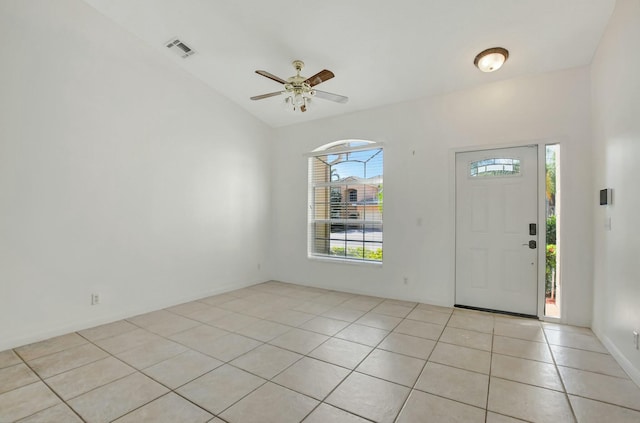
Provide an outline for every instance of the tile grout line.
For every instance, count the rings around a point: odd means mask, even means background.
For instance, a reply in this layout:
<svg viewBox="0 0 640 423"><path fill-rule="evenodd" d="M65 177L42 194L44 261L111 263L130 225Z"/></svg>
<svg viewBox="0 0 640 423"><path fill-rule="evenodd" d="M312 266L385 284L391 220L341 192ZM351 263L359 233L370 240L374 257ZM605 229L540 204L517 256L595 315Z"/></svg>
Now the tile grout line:
<svg viewBox="0 0 640 423"><path fill-rule="evenodd" d="M561 384L564 391L564 395L572 415L574 422L578 422L578 420L574 410L573 405L570 400L568 390L567 392L566 386L558 368L558 366L555 357L551 348L548 340L547 335L543 327L542 331L550 354L553 361L554 367Z"/></svg>
<svg viewBox="0 0 640 423"><path fill-rule="evenodd" d="M423 373L426 366L435 349L440 341L443 334L453 315L454 310L452 309L447 322L443 326L442 330L435 343L433 348L425 360L425 362L417 377L409 391L409 393L403 402L403 403L394 419L394 423L398 422L398 419L406 407L408 402L409 398L414 390L417 383Z"/></svg>
<svg viewBox="0 0 640 423"><path fill-rule="evenodd" d="M625 409L636 413L640 413L640 409L636 409L623 405L621 405L597 399L578 394L570 394L573 396L577 397L602 404L603 404L614 407L619 408Z"/></svg>
<svg viewBox="0 0 640 423"><path fill-rule="evenodd" d="M219 412L215 413L211 412L211 414L218 418L222 419L221 414L232 407L239 402L263 386L270 382L270 379L266 379L261 376L255 374L248 371L244 369L241 369L231 364L231 360L232 361L247 354L264 345L271 345L264 341L259 340L249 337L246 338L257 340L255 341L261 342L261 344L250 350L245 352L234 358L228 361L220 360L223 364L187 382L181 385L174 390L172 390L175 394L199 407L204 409L204 408L195 403L189 399L180 394L177 390L178 389L206 375L211 373L217 369L225 365L228 365L232 367L248 373L260 378L261 379L265 380L265 382L261 384ZM301 358L297 360L282 371L284 371L306 356L302 356ZM227 331L227 332L236 334L242 336L246 336L233 331ZM267 321L269 320L262 318L258 318L263 321ZM193 350L193 348L185 345L187 347ZM284 333L286 333L293 329L293 327L288 331ZM274 339L281 335L279 335L273 338ZM208 354L202 353L210 357ZM205 409L205 411L209 412L210 411ZM218 358L212 357L216 360ZM217 328L223 330L225 329ZM293 391L297 393L299 392ZM213 326L214 325L208 325Z"/></svg>
<svg viewBox="0 0 640 423"><path fill-rule="evenodd" d="M76 347L88 344L94 345L94 346L102 351L107 354L107 357L102 358L75 368L66 370L65 372L61 372L60 374L66 373L67 371L74 370L107 358L112 357L117 360L121 362L128 367L132 368L134 372L94 388L88 391L82 393L73 398L78 397L114 382L121 380L135 373L139 373L146 377L150 377L145 374L139 369L135 367L128 364L114 354L104 349L91 340L81 334L77 332L70 332L74 333L85 340L86 342L81 344L72 346L68 348L63 348L62 350L53 352L42 356L37 358L45 357L60 353ZM73 411L83 422L85 421L76 411L73 407L72 407L54 390L51 387L28 363L20 353L14 349L10 349L34 375L56 396L60 399L60 401ZM119 418L136 410L148 404L153 401L166 395L171 392L175 392L171 388L166 386L152 378L150 379L169 389L168 392L138 407L116 418ZM131 322L126 319L122 319L146 332L154 334L171 342L176 342L163 335L157 334L146 329L133 322ZM42 410L39 410L32 414L27 416L22 417L25 418L31 416L47 409L57 406L59 403L50 407L48 407ZM112 336L105 337L104 339L121 335L125 333L132 332L130 331L126 331L121 334L116 334ZM121 353L132 350L139 347L145 344L144 342L142 345L124 350ZM27 386L38 382L37 380L29 384L22 386ZM22 363L17 363L14 365L19 365ZM189 347L189 349L194 350ZM52 377L57 375L53 375Z"/></svg>
<svg viewBox="0 0 640 423"><path fill-rule="evenodd" d="M529 383L517 381L513 381L509 379L493 376L489 373L488 375L484 373L466 369L448 364L432 362L440 365L470 372L488 376L490 384L491 377L521 384L538 388L545 389L561 393L565 393L560 391L542 387L540 386ZM433 393L427 392L426 393L465 405L480 408L464 402ZM539 362L545 364L551 364L553 363L543 362L536 360L532 360L520 357L507 355L507 356L517 358L524 360ZM494 353L493 350L489 352L491 357L490 364L490 370L491 372L492 358ZM521 420L520 419L500 413L496 413L494 410L490 412ZM486 414L488 414L488 392L487 395L487 403ZM456 344L448 344L460 347L466 347ZM524 339L507 337L511 339L523 340ZM536 342L540 344L546 345L544 342ZM491 335L494 336L504 336L502 335ZM504 354L495 353L499 355L506 355ZM486 350L477 350L486 352ZM477 332L480 333L487 333L485 332ZM437 341L439 342L446 343L442 341ZM471 348L470 346L465 348ZM417 391L426 392L420 390Z"/></svg>
<svg viewBox="0 0 640 423"><path fill-rule="evenodd" d="M311 414L323 404L334 407L351 414L356 415L369 421L374 421L367 418L336 406L325 402L326 399L350 376L355 372L355 370L376 348L391 332L390 330L389 333L374 346L352 369L348 369L349 373L332 389L324 397L301 421L302 422L308 418ZM363 316L370 312L384 301L384 300L373 306L369 311L365 311L365 313L354 321L350 322L347 326L337 332L311 351L312 352L327 342L332 339L337 339L349 342L353 342L340 338L336 338L335 336L352 325ZM320 360L329 364L336 365L327 361ZM305 355L305 356L315 360L316 358ZM401 323L399 322L394 327L394 329ZM346 300L339 304L341 305L348 300ZM361 345L365 345L360 343L354 342ZM365 346L371 347L369 344ZM343 368L342 366L338 366Z"/></svg>
<svg viewBox="0 0 640 423"><path fill-rule="evenodd" d="M349 326L352 324L356 323L357 321L358 320L351 322L349 322ZM539 342L542 344L547 345L547 348L549 348L549 344L547 343ZM315 314L316 317L323 317L322 314L318 315L319 314ZM337 304L333 307L336 307L340 305L341 304L343 303L338 303L340 304ZM368 312L365 312L366 315L368 313L372 311L370 309ZM374 349L378 347L380 343L379 342L375 348L374 346ZM330 336L330 338L335 337L335 333L334 335ZM354 372L355 370L356 369L352 370L350 374ZM414 309L417 307L414 305L413 309ZM520 338L512 338L515 339L522 339ZM492 356L493 355L493 351L491 351ZM538 386L536 385L529 385L531 386ZM413 335L408 335L407 333L407 336L411 336ZM540 361L538 360L532 360L535 361ZM307 329L303 329L301 330L305 330ZM336 339L340 339L342 338L338 338ZM521 358L523 357L519 357L517 358ZM380 380L384 380L386 379L382 379ZM402 322L401 320L400 324ZM527 341L526 338L525 341ZM262 319L265 320L267 319ZM310 331L313 332L315 331ZM516 357L518 356L513 356ZM319 360L322 361L324 360ZM542 362L545 363L547 362ZM329 363L332 364L334 363ZM556 367L557 369L557 364ZM609 403L604 403L607 404ZM614 405L616 404L611 404ZM324 333L323 335L325 335ZM353 342L352 340L351 342ZM455 343L454 345L456 345ZM604 355L606 355L605 353ZM375 377L374 375L373 377ZM530 384L526 384L528 385ZM288 387L287 389L289 389ZM296 392L295 390L294 392ZM345 301L346 301L346 300L345 299ZM343 300L343 302L344 302L344 301ZM374 308L375 308L375 307L374 306ZM406 317L405 318L406 320ZM404 320L404 319L403 318L403 320ZM365 326L366 326L366 325L365 324ZM397 326L397 325L396 324L396 326ZM347 327L348 327L348 326L347 325ZM346 328L345 327L345 329L346 329ZM378 329L379 329L379 328L378 327ZM317 332L316 331L316 333L317 333ZM391 333L391 332L390 331L390 333ZM388 336L388 335L387 334L387 336ZM385 336L385 338L386 338L386 337ZM511 338L511 337L510 336L510 338ZM326 341L325 340L325 342L326 342ZM382 342L382 341L381 340L381 342ZM588 351L588 350L587 349L587 351ZM305 356L306 358L306 355ZM368 355L367 354L367 356L368 356ZM366 360L366 357L365 358ZM315 358L314 357L314 359L315 359ZM360 361L360 363L361 363L361 362ZM284 371L284 370L283 369L283 371ZM348 376L347 375L347 377L348 377ZM275 382L274 381L274 383L275 383ZM285 388L286 388L286 387L285 386ZM601 402L601 401L600 400L600 402ZM625 408L626 408L626 407L625 406Z"/></svg>
<svg viewBox="0 0 640 423"><path fill-rule="evenodd" d="M494 352L493 344L495 341L495 336L498 336L530 342L535 342L546 346L548 351L550 349L548 343L528 339L518 338L506 335L499 335L495 333L495 327L492 334L492 347L490 364L489 383L487 395L486 419L488 419L488 414L490 411L488 406L491 383L491 379L494 378L508 381L538 388L551 390L557 392L565 393L564 391L560 391L525 382L508 379L501 377L491 375L494 354L510 357L522 360L534 361L538 363L547 364L553 364L547 362L499 353ZM515 419L522 420L518 417L512 416L494 411L491 412ZM538 320L539 324L538 328L544 332L540 321Z"/></svg>
<svg viewBox="0 0 640 423"><path fill-rule="evenodd" d="M278 373L270 379L266 379L263 377L250 372L250 371L237 367L230 362L245 355L258 348L263 345L272 345L267 343L270 341L266 341L256 340L263 343L254 348L224 363L235 368L253 375L262 379L266 381L264 382L240 398L218 413L212 413L218 418L222 419L221 415L226 411L259 389L263 386L270 382L296 393L297 394L304 395L315 400L315 398L313 398L284 386L271 381L276 377L290 367L301 360L308 355L303 355L297 360ZM218 368L218 367L206 373L207 374L212 372ZM260 318L262 321L268 321L264 318ZM204 374L194 379L194 380L204 376ZM271 339L274 339L283 334L281 334ZM180 386L183 386L191 382L188 382ZM182 396L177 391L176 394ZM329 340L327 338L323 343ZM311 411L313 412L317 406ZM292 326L291 330L295 328ZM245 335L238 334L238 335L245 336ZM330 340L333 337L329 337ZM317 405L319 406L322 402ZM238 333L234 332L230 332L233 333ZM284 333L288 333L290 331ZM306 418L307 416L303 417ZM253 339L253 338L247 337ZM276 347L279 348L281 347ZM218 366L221 367L223 366Z"/></svg>
<svg viewBox="0 0 640 423"><path fill-rule="evenodd" d="M304 418L308 418L315 410L323 404L343 410L342 408L325 402L326 399L354 373L364 374L375 379L405 387L408 386L379 377L360 372L356 370L364 361L368 359L375 350L379 350L412 358L423 359L401 353L397 353L393 351L387 351L379 346L393 333L400 333L394 331L398 326L407 320L425 323L431 323L420 320L414 320L407 317L412 311L418 309L419 303L414 304L410 309L409 313L398 322L394 327L389 330L369 325L369 324L358 323L358 320L367 314L372 313L375 308L384 303L385 298L367 311L353 309L359 311L364 311L364 314L359 317L355 320L350 322L345 321L348 325L332 335L301 328L299 327L307 322L303 322L300 326L291 326L288 324L270 320L264 317L254 316L250 316L262 321L282 324L289 327L285 334L297 329L320 334L328 338L309 352L302 354L296 351L291 350L275 345L269 343L283 334L277 336L268 341L257 340L260 344L253 348L228 361L220 360L223 364L209 371L202 374L187 382L173 389L145 374L142 368L135 367L125 362L117 356L105 350L84 336L77 332L73 332L87 341L87 343L96 347L107 354L107 356L82 365L68 369L63 372L49 376L52 377L89 365L106 358L112 357L134 370L134 372L90 390L79 395L73 398L78 397L114 382L125 378L133 374L138 373L152 380L162 386L164 386L169 390L164 394L159 396L115 418L120 418L134 412L150 403L166 396L170 393L174 393L195 406L208 412L207 410L185 397L179 394L176 390L185 385L216 370L220 367L227 364L233 367L238 368L230 362L235 360L264 345L269 345L275 347L301 355L298 359L293 362L256 388L238 400L217 415L227 410L267 383L272 383L283 388L304 396L309 396L293 389L273 381L279 375L286 371L304 358L308 358L326 363L343 368L345 367L324 360L309 356L310 353L333 338L334 339L355 343L360 345L364 345L372 349L351 369L346 368L350 372L321 400L318 403ZM353 325L362 325L371 328L387 331L388 333L374 346L363 344L359 342L336 337L337 334ZM602 373L594 372L590 370L581 369L568 366L562 366L558 364L551 348L547 334L542 326L544 341L542 342L509 336L505 336L510 339L514 339L531 342L536 342L545 345L551 356L551 359L561 384L564 396L569 405L573 417L577 422L577 418L563 379L559 371L561 367L564 367L584 372L605 376L613 377L617 379L625 380L629 379ZM416 386L437 345L441 344L445 344L468 348L481 351L487 351L481 349L442 341L442 337L448 326L451 320L455 315L455 309L448 315L447 322L442 326L442 330L431 351L427 357L413 385L409 388L409 392L393 421L397 421L404 410L406 409L409 398L414 390L421 392L425 392L417 389ZM489 370L489 380L485 410L485 422L488 418L488 412L489 392L491 385L491 377L493 359L496 354L501 355L548 364L548 362L513 355L496 353L494 349L494 346L497 335L494 327L491 333L491 344ZM167 337L187 331L194 328L189 328L167 335L162 335L152 332L141 326L126 319L121 319L146 332L157 336L165 340L184 346L187 350L164 359L145 368L158 364L176 357L189 351L199 351ZM13 349L12 350L17 356L37 377L46 387L58 397L63 404L68 407L83 421L85 420L61 397L49 385L26 361L18 352ZM272 294L273 290L265 289L254 289L259 294L270 294L305 302L312 301L316 298L332 292L341 292L339 291L329 291L324 293L320 293L315 297L289 297L285 294ZM638 410L624 406L580 395L574 395L592 401L637 412ZM205 325L213 327L212 322L203 322L162 308L172 314L198 323L197 327L201 325ZM584 351L605 356L609 356L609 354L582 348L577 348L563 345L559 345L559 347L580 351ZM51 356L86 344L79 344L57 351L46 354L38 358ZM341 303L332 304L330 309L338 307L345 307L344 303L348 301L352 298L357 298L357 293L350 298L344 298ZM513 382L557 392L557 390L530 383L520 382L514 380ZM438 397L457 402L461 404L470 405L463 402L435 394L427 393ZM120 354L144 346L147 342L143 342L141 345L123 350ZM59 404L43 409L22 418L29 417L48 409L55 407ZM281 311L285 311L292 310L293 304L283 306ZM314 315L310 320L320 317L331 318L321 314L309 313ZM423 339L429 339L414 335L402 333L406 336ZM228 331L225 329L217 328L229 333L234 333L242 336L246 336L234 331ZM241 299L250 298L252 294L242 297L233 297L236 299ZM122 333L106 337L104 339L121 335L130 331L126 331ZM217 307L219 306L201 302L210 307ZM441 365L457 368L456 366L450 366L446 363ZM357 415L356 413L346 410L343 411ZM253 373L243 369L239 369L250 374ZM391 315L381 314L390 317L397 317ZM456 329L471 330L467 328L458 328ZM500 378L496 377L498 379L509 380L511 379ZM473 372L475 371L465 369L461 369ZM261 376L256 375L262 379L266 379ZM578 334L586 337L586 334ZM207 354L203 354L209 357L213 357ZM317 401L317 398L309 397ZM483 333L472 329L472 331ZM216 416L215 412L210 414ZM228 301L234 301L233 298ZM495 325L495 318L493 318L494 323ZM224 309L224 310L232 312L232 311ZM369 421L371 419L364 418ZM479 372L474 373L484 374ZM200 300L193 300L194 302ZM36 381L31 383L38 383ZM552 327L550 330L554 330ZM251 337L246 338L253 339ZM219 317L223 318L224 316Z"/></svg>
<svg viewBox="0 0 640 423"><path fill-rule="evenodd" d="M491 386L491 379L494 349L495 331L495 318L494 321L494 326L492 330L491 339L491 347L489 365L489 371L487 383L487 396L485 404L485 423L487 423L489 410L489 397Z"/></svg>
<svg viewBox="0 0 640 423"><path fill-rule="evenodd" d="M239 356L235 357L228 361L220 360L223 364L209 371L204 373L185 383L173 389L152 378L155 381L168 388L172 392L180 397L193 404L197 407L211 414L216 418L226 421L226 419L221 418L221 414L232 407L239 402L257 390L271 381L271 379L266 379L259 375L250 372L244 369L235 366L230 362L245 355L264 345L270 345L267 340L266 342L249 337L246 338L257 340L255 341L261 342L261 344L252 349L241 354ZM234 402L224 409L217 413L212 412L199 405L181 394L177 390L186 385L206 375L211 373L224 365L228 365L232 367L248 373L266 381L261 384ZM196 351L214 359L218 360L218 359L207 354L197 350L187 345L185 345L177 341L172 340L168 338L164 338L184 346L188 348L189 350ZM302 356L301 358L297 360L286 368L282 370L279 374L287 369L292 366L306 356ZM227 331L227 332L235 334L242 336L246 336L233 331ZM283 387L297 393L302 394L295 391L289 389L291 388ZM258 318L263 321L267 321L268 319ZM213 325L209 325L206 323L202 323L206 325L214 327ZM296 327L292 327L289 331L284 333L287 333ZM282 335L278 335L272 339L274 339ZM161 361L162 362L171 359L171 358ZM145 404L135 409L141 408ZM131 410L128 414L136 410ZM218 329L225 330L225 329L218 328ZM119 418L123 416L117 417Z"/></svg>
<svg viewBox="0 0 640 423"><path fill-rule="evenodd" d="M610 377L624 381L633 381L629 377L625 377L613 375L606 373L593 371L581 368L558 364L557 367L559 368L563 368L594 374L600 376Z"/></svg>
<svg viewBox="0 0 640 423"><path fill-rule="evenodd" d="M139 373L143 376L148 378L166 388L169 389L169 392L152 399L129 411L122 415L116 417L114 421L138 409L147 405L156 400L165 396L172 391L171 388L167 387L144 373L139 369L127 363L115 355L105 350L95 343L82 335L83 334L77 333L89 342L109 355L109 357L104 357L106 358L112 357L130 368L134 369L134 372L128 374L104 384L91 389L72 398L70 400L74 399L113 383L119 381L136 373ZM72 410L78 414L72 406L65 402ZM121 352L129 351L138 347L135 347ZM146 331L151 333L150 331Z"/></svg>
<svg viewBox="0 0 640 423"><path fill-rule="evenodd" d="M168 392L145 403L117 417L116 420L141 408L160 398L161 398L172 392L195 406L216 417L217 415L202 407L175 391L185 385L213 371L227 363L222 360L220 360L223 364L188 381L174 389L168 386L143 372L144 369L139 369L125 362L114 354L110 353L79 333L77 333L98 348L102 350L110 356L120 361L124 364L134 369L136 371L110 382L111 383L129 376L135 373L139 373L169 390ZM127 320L128 322L142 330L156 335L171 342L174 342L187 348L187 350L177 354L146 367L145 369L174 358L189 351L194 351L215 359L217 359L199 351L193 348L171 339L166 336L157 334L148 330L147 329ZM133 349L144 346L145 342L139 346L124 350L118 354L133 350ZM107 385L105 384L90 390L77 396L80 396ZM101 338L105 339L121 335L120 333L109 337ZM127 333L132 331L128 331L123 333Z"/></svg>
<svg viewBox="0 0 640 423"><path fill-rule="evenodd" d="M60 353L78 347L85 345L92 345L104 352L108 356L84 364L80 366L65 370L66 371L50 376L49 378L57 376L86 366L111 357L121 362L128 367L134 368L134 372L128 374L93 388L74 397L68 400L72 400L109 384L123 379L135 373L140 371L122 360L118 357L94 343L94 342L78 332L71 332L83 338L86 342L81 344L72 346L68 348L38 357L34 360ZM22 356L19 352L12 349L14 352L22 361L40 380L49 390L61 400L64 405L65 405L84 422L86 421L70 404L57 393L38 372L34 370L31 366ZM30 415L31 416L47 409L57 406L57 405L51 406ZM103 339L109 338L108 336Z"/></svg>
<svg viewBox="0 0 640 423"><path fill-rule="evenodd" d="M577 417L574 412L573 405L569 398L569 393L566 388L564 381L559 370L562 367L582 372L624 380L632 380L629 378L624 378L603 373L596 372L585 369L557 364L551 345L564 348L598 354L605 356L610 356L610 354L603 353L597 352L599 351L588 350L561 345L553 344L548 344L549 349L557 372L573 415L577 422ZM589 400L616 407L619 407L640 413L640 409L635 409L622 405L609 402L602 400L584 396L579 394L571 394L571 395ZM543 330L546 340L546 332Z"/></svg>
<svg viewBox="0 0 640 423"><path fill-rule="evenodd" d="M270 381L263 377L250 372L244 369L241 369L231 364L231 361L250 353L260 347L268 344L266 342L248 337L247 338L260 342L260 344L249 350L227 361L219 359L189 346L176 341L171 340L185 346L190 350L195 351L224 363L198 376L193 379L186 382L174 389L167 387L168 388L177 395L214 416L222 420L221 414L266 384ZM245 372L246 372L266 381L261 384L218 413L210 411L199 405L190 399L184 396L179 392L177 390L194 381L211 373L226 365L227 365ZM241 336L247 336L231 331L226 331L230 334L235 334ZM165 386L164 384L152 378L155 381ZM226 336L226 334L220 337Z"/></svg>
<svg viewBox="0 0 640 423"><path fill-rule="evenodd" d="M324 400L330 396L333 391L339 386L353 373L354 369L348 369L351 371L321 400L317 402L319 403L314 407L299 421L302 422L308 418L311 414L323 404L331 405L324 402ZM326 340L306 354L302 357L304 358L317 359L307 355L327 342L332 339L341 339L339 338L334 338L337 334L351 326L355 321L351 321L353 322L348 322L349 324L335 333ZM332 309L342 305L349 300L345 298L345 300L333 306L328 310L323 313L325 313ZM306 395L299 392L295 391L287 387L283 386L285 388L302 395ZM322 360L318 360L328 364L335 365L335 364ZM318 317L330 318L322 314L318 315ZM276 375L274 378L286 370L286 369ZM276 382L272 382L277 384L278 386L282 386ZM361 316L356 319L357 320L363 316ZM371 308L374 309L377 305ZM338 320L343 321L340 319L333 319ZM340 410L347 412L347 410ZM366 419L370 422L372 420ZM337 367L345 368L341 366ZM363 315L367 313L366 311ZM302 358L299 360L298 361L302 360ZM359 363L355 366L359 365ZM339 407L335 407L339 409ZM362 310L357 310L360 311ZM358 416L361 417L363 416Z"/></svg>
<svg viewBox="0 0 640 423"><path fill-rule="evenodd" d="M369 345L359 343L357 344L372 348L352 369L348 369L349 373L332 389L325 396L301 421L303 421L309 417L313 412L323 404L333 407L365 419L368 421L374 421L351 411L345 410L335 405L325 402L325 400L355 372L357 367L362 364L393 331L399 325L403 322L406 317L399 322L373 347ZM332 336L316 348L318 348L326 342L333 338L344 341L357 343L356 342L340 338L335 338L335 336L343 330L345 330L355 323L358 319L370 312L385 301L383 300L364 313L364 314L344 328ZM407 315L417 307L417 302L411 309ZM395 383L383 379L377 378L386 382ZM335 364L328 362L326 363L335 365ZM315 359L314 357L310 357L308 358ZM371 377L370 375L366 375Z"/></svg>
<svg viewBox="0 0 640 423"><path fill-rule="evenodd" d="M105 359L109 357L112 357L121 362L127 366L133 368L134 372L109 382L103 385L101 385L79 395L77 396L80 396L90 392L114 382L118 380L120 380L135 373L140 373L148 378L149 376L143 373L142 370L128 364L114 354L110 352L105 350L101 347L93 342L93 341L79 333L76 334L78 335L87 341L86 344L91 344L93 345L107 354L107 357L102 358ZM179 344L184 346L190 350L195 351L199 351L192 348L187 345L182 344L179 342L173 340L164 335L158 334L154 332L149 331L148 329L126 319L122 319L142 330L151 334L153 334L165 339L171 342L175 342ZM157 399L167 395L169 392L173 392L177 395L179 395L182 397L179 393L169 387L158 381L157 381L151 377L151 379L163 386L165 386L170 391L152 400L124 414L123 416L127 414L128 414L140 408ZM229 361L222 361L224 364L228 364L233 367L237 368L237 367L229 363L232 361L246 354L263 345L272 345L267 343L270 341L266 341L256 340L262 343L251 350L244 353L237 357L236 357ZM377 348L377 345L378 345L390 334L393 329L379 342L375 347L373 347L371 352L365 356L362 361L357 364L356 367L363 361L364 361L373 350ZM124 350L119 353L118 354L133 350L134 349L144 346L145 342L139 346L134 347ZM136 329L134 329L130 331L126 331L120 334L116 334L111 336L108 336L100 339L105 339L118 336L132 331ZM181 387L200 377L201 377L215 370L215 369L210 370L212 371L207 372L180 386ZM44 355L46 356L56 354L58 353L75 347L76 346L65 349L49 354ZM287 369L292 366L303 358L309 356L307 355L302 355L302 357L287 367ZM182 353L179 353L175 355L164 360L159 361L161 362L166 361L179 355L187 351L183 351ZM384 302L384 300L374 306L371 310L365 312L363 315L369 313L372 309L376 307L383 302ZM296 393L305 395L289 388L283 386L283 387ZM353 322L346 322L350 324L346 327L341 330L343 330L355 323L355 321ZM68 405L68 403L61 398L61 400L75 412L73 408ZM291 326L290 332L292 330L298 327ZM240 370L245 371L251 374L254 374L244 369L240 369ZM329 336L328 340L335 337L335 333L334 336ZM394 328L401 323L404 319L394 326ZM265 384L266 384L266 382L262 384L257 388L254 391ZM261 318L260 319L260 320L267 321L267 319ZM277 374L279 374L287 370L283 369L282 371ZM265 379L261 376L257 375L256 376L262 378L260 379ZM377 378L378 379L385 381L387 381L385 379ZM238 402L245 397L243 397L237 401L235 402ZM19 358L24 361L22 357L20 355ZM41 380L43 379L37 374L36 374ZM184 398L187 400L192 403L188 398ZM190 329L194 329L192 328L187 328L189 329L185 329L185 331ZM417 308L417 303L413 308L412 311L416 306ZM355 372L355 367L351 372L350 375L354 370ZM336 307L342 304L342 303L339 304L335 306ZM177 333L184 332L182 331L178 331L180 332L175 332ZM366 345L367 347L371 347L370 345ZM99 361L102 360L100 359L93 362ZM328 363L334 365L336 365L335 364L327 362ZM223 365L216 367L217 370L217 368L222 366ZM84 365L91 364L94 362L90 363ZM51 389L48 384L46 385ZM314 359L316 358L310 357L308 357ZM272 380L266 380L268 382ZM204 323L200 322L200 323L205 324L207 323ZM157 362L153 365L158 364ZM122 416L117 417L119 418L122 417ZM234 332L229 332L232 333L236 333ZM338 339L342 339L340 338L335 338ZM314 316L318 316L320 315L316 315ZM354 341L350 341L348 342L352 342ZM85 344L81 344L79 345L83 345ZM364 345L366 344L362 344L360 345ZM294 352L298 354L300 353ZM273 377L275 378L277 375ZM344 378L348 377L348 375ZM198 406L196 405L194 402L194 405ZM199 407L199 406L197 407L201 408L203 407ZM81 367L85 366L83 365L84 366L79 366ZM282 385L277 384L280 386ZM175 389L179 389L179 386L178 388ZM231 406L227 407L230 408ZM347 301L349 300L344 300ZM360 311L362 310L357 310ZM183 317L185 316L180 316ZM305 329L300 329L303 330ZM339 330L338 333L340 332ZM150 367L152 366L147 366ZM74 369L69 369L72 370ZM271 382L274 383L276 382ZM393 383L395 382L390 382ZM403 386L405 385L400 385ZM251 393L247 394L248 395ZM209 410L204 410L207 411Z"/></svg>
<svg viewBox="0 0 640 423"><path fill-rule="evenodd" d="M270 382L271 381L261 377L262 376L254 375L260 377L261 379L265 379L265 382L237 400L223 410L219 413L216 415L219 416L227 410L234 406L234 405L238 403L261 387ZM308 415L304 417L303 420L307 418L310 413L312 413L321 403L322 405L322 400L317 406L313 408ZM303 357L302 357L294 363L287 367L287 369L302 359L302 358L307 357L307 355L303 355ZM338 304L331 308L334 308L348 300L345 299L345 300ZM281 373L286 370L286 369L285 369L280 372L274 376L274 378ZM228 364L233 367L236 368L238 367L234 366L229 362L225 363ZM328 341L328 340L332 338L333 337L329 337L329 339L325 340L321 345ZM245 354L241 354L240 356L234 358L233 360L240 357L244 355ZM298 394L305 395L303 394L292 390L294 392ZM263 342L263 346L264 345L268 344L265 342ZM283 387L290 390L292 389L285 387ZM245 371L247 371L243 369L239 370ZM280 387L282 385L276 384ZM253 374L253 373L248 372L248 373ZM264 320L266 319L261 319Z"/></svg>
<svg viewBox="0 0 640 423"><path fill-rule="evenodd" d="M562 385L563 390L559 391L555 389L545 387L526 382L518 381L490 375L490 379L494 378L524 385L547 390L564 394L570 407L575 423L577 420L574 413L561 377L558 373L556 362L551 363L515 356L505 354L495 353L497 354L524 360L533 361L545 364L553 364L557 375ZM518 339L530 342L536 342L546 346L547 350L550 354L553 361L554 359L551 349L546 337L542 324L540 324L540 330L542 330L545 342L541 342L510 337L512 339ZM511 416L503 413L497 413L502 415L520 420L520 417ZM505 337L505 335L494 335L497 336L501 336ZM492 359L493 357L493 351L492 353Z"/></svg>
<svg viewBox="0 0 640 423"><path fill-rule="evenodd" d="M72 407L36 372L22 356L18 352L14 350L15 353L22 359L24 364L31 370L50 391L66 406L83 422L87 421ZM59 405L57 404L52 406L36 412L28 416L21 417L23 419L32 416L40 412ZM36 381L32 383L37 383L37 381Z"/></svg>

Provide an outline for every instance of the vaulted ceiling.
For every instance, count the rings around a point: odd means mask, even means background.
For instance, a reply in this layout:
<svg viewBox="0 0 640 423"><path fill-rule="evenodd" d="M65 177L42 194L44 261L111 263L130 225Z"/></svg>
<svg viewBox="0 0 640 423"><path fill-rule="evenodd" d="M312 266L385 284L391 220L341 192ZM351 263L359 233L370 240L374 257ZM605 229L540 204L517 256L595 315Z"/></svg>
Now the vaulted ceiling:
<svg viewBox="0 0 640 423"><path fill-rule="evenodd" d="M320 2L296 0L84 0L102 13L150 45L173 62L269 125L277 127L468 88L481 84L536 73L565 69L589 64L615 5L615 0L328 0ZM316 87L322 90L348 96L349 102L342 105L316 98L306 113L285 110L281 96L252 102L248 97L280 90L282 85L254 73L259 68L285 79L295 73L291 63L294 59L302 59L306 65L302 75L310 76L325 68L334 72L336 77ZM473 65L474 56L484 49L501 45L509 50L510 58L503 68L491 74L480 73ZM197 52L183 60L164 46L172 37L178 37Z"/></svg>

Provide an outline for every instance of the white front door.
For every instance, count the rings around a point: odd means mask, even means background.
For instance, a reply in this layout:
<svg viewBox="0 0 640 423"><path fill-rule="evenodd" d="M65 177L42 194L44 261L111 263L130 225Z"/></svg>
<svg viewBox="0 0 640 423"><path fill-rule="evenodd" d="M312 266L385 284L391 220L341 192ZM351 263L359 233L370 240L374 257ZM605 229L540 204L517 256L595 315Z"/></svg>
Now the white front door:
<svg viewBox="0 0 640 423"><path fill-rule="evenodd" d="M537 146L520 147L456 153L456 305L475 307L537 316L537 247L531 241L538 243L537 194Z"/></svg>

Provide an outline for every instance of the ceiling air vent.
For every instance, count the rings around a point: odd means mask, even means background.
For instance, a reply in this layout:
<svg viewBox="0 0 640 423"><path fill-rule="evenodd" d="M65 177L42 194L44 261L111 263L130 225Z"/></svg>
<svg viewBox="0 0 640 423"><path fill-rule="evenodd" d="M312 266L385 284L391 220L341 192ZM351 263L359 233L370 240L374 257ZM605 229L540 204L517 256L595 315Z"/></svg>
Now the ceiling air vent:
<svg viewBox="0 0 640 423"><path fill-rule="evenodd" d="M183 42L177 38L175 38L166 43L166 47L172 49L179 55L183 58L187 58L188 56L192 55L196 52Z"/></svg>

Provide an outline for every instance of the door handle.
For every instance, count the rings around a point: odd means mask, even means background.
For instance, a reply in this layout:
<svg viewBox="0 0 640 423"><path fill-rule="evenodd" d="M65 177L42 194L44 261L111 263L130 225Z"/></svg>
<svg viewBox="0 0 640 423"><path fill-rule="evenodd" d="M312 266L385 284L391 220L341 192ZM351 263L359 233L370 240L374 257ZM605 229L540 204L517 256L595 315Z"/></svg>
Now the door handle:
<svg viewBox="0 0 640 423"><path fill-rule="evenodd" d="M535 249L537 248L537 244L535 240L531 240L527 243L522 244L522 246L527 246L531 249Z"/></svg>

